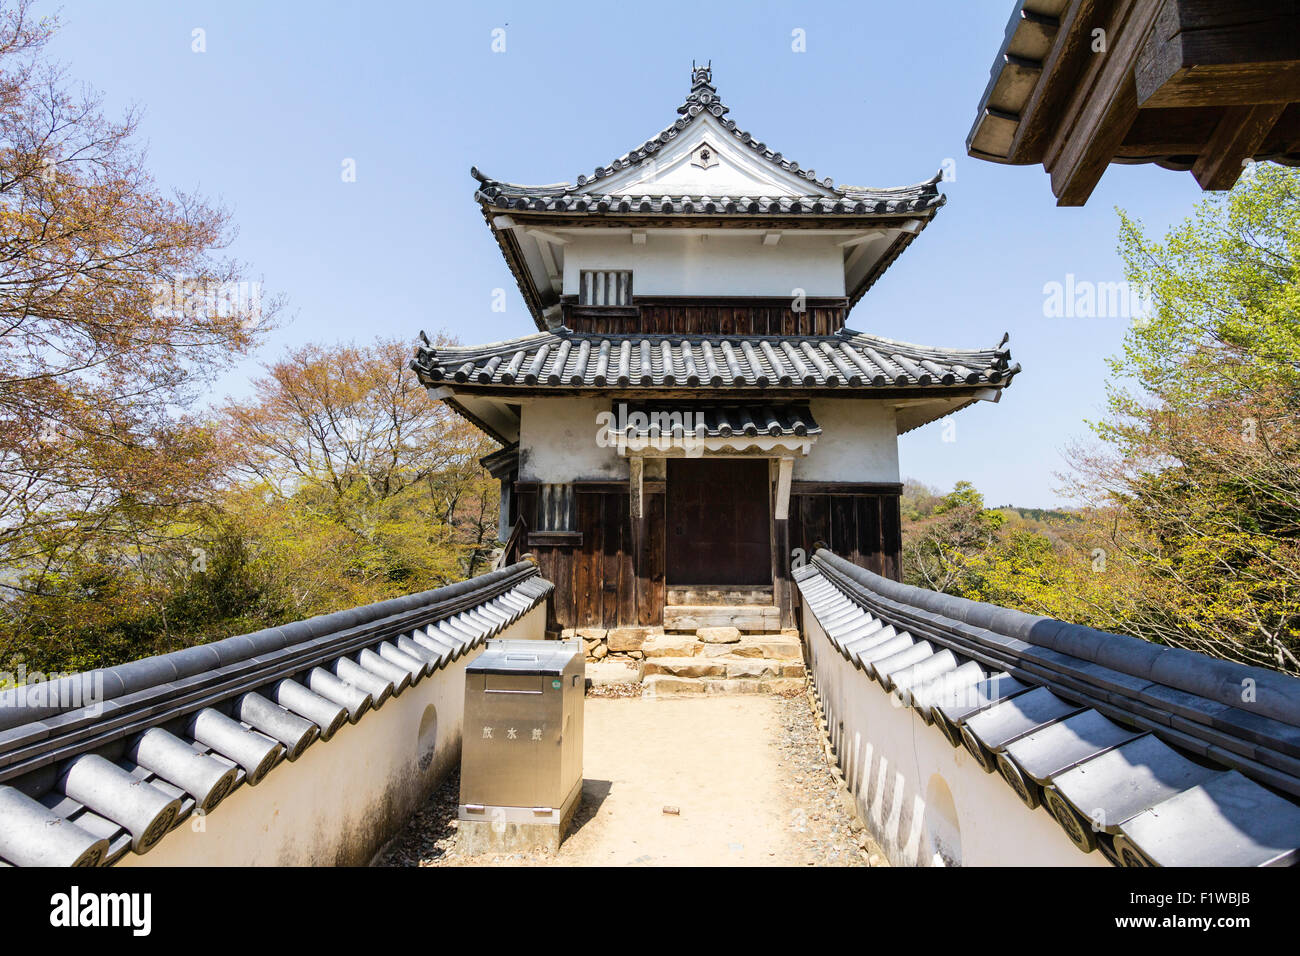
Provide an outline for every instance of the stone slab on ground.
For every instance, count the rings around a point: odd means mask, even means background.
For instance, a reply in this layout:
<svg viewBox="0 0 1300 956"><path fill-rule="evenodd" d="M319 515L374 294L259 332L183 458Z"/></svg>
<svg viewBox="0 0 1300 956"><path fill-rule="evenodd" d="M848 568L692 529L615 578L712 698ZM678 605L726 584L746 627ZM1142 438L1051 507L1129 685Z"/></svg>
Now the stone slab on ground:
<svg viewBox="0 0 1300 956"><path fill-rule="evenodd" d="M597 663L587 663L586 668L586 678L590 681L592 686L602 686L614 684L631 683L639 682L642 677L639 666L617 661L602 661Z"/></svg>
<svg viewBox="0 0 1300 956"><path fill-rule="evenodd" d="M741 634L739 629L734 626L715 626L711 627L701 627L696 630L696 640L706 644L735 644L741 642Z"/></svg>
<svg viewBox="0 0 1300 956"><path fill-rule="evenodd" d="M642 698L693 696L702 695L706 692L704 682L690 678L683 678L666 675L652 675L646 677L642 683Z"/></svg>
<svg viewBox="0 0 1300 956"><path fill-rule="evenodd" d="M738 694L755 695L760 693L760 681L753 679L714 679L705 681L706 694L713 695L733 695Z"/></svg>
<svg viewBox="0 0 1300 956"><path fill-rule="evenodd" d="M801 643L782 639L748 638L744 641L744 646L756 648L758 653L754 656L770 659L803 660L803 648Z"/></svg>
<svg viewBox="0 0 1300 956"><path fill-rule="evenodd" d="M664 608L663 617L665 631L695 631L700 628L729 626L748 632L776 633L780 631L780 608L773 606L752 606L742 605L720 606L698 605L669 605Z"/></svg>
<svg viewBox="0 0 1300 956"><path fill-rule="evenodd" d="M777 678L761 680L759 686L760 694L772 694L784 696L790 696L803 693L806 686L806 680L802 677L796 678Z"/></svg>
<svg viewBox="0 0 1300 956"><path fill-rule="evenodd" d="M779 677L782 665L775 662L758 659L752 660L728 661L725 665L727 678L750 678L756 680Z"/></svg>
<svg viewBox="0 0 1300 956"><path fill-rule="evenodd" d="M642 645L641 649L646 658L661 657L686 657L695 655L701 645L693 636L681 635L657 635L646 640Z"/></svg>
<svg viewBox="0 0 1300 956"><path fill-rule="evenodd" d="M699 656L704 657L758 657L758 648L748 648L741 644L700 644L698 652Z"/></svg>
<svg viewBox="0 0 1300 956"><path fill-rule="evenodd" d="M609 628L606 639L610 652L642 651L643 644L650 634L649 628L638 627Z"/></svg>
<svg viewBox="0 0 1300 956"><path fill-rule="evenodd" d="M702 658L689 657L681 658L657 657L646 660L643 673L646 677L659 674L690 678L713 677L727 677L727 665L721 662L717 662Z"/></svg>

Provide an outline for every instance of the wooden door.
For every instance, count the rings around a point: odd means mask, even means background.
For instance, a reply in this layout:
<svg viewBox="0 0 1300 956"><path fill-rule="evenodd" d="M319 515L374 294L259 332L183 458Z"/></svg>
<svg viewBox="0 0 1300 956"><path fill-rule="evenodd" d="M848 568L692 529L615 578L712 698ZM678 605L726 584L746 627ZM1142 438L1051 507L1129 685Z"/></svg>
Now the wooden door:
<svg viewBox="0 0 1300 956"><path fill-rule="evenodd" d="M771 585L770 518L767 459L698 459L668 459L667 466L666 511L666 582L670 585Z"/></svg>

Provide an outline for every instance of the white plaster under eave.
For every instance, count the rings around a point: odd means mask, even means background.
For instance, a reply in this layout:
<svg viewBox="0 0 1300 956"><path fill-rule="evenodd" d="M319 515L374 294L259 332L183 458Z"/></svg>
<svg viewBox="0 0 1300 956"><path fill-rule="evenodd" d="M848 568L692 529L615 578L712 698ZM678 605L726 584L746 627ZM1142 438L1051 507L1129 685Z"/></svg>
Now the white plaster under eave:
<svg viewBox="0 0 1300 956"><path fill-rule="evenodd" d="M609 413L609 398L560 397L535 397L521 408L520 437L520 480L550 483L565 483L580 480L625 480L628 476L627 460L618 455L615 448L597 444L601 412Z"/></svg>
<svg viewBox="0 0 1300 956"><path fill-rule="evenodd" d="M645 229L646 242L634 245L629 229L589 228L562 230L572 241L564 248L562 285L565 295L578 295L582 270L625 270L633 272L633 288L636 296L752 296L789 299L800 294L810 297L841 297L846 294L845 271L846 250L839 245L849 233L839 230L827 235L818 230L784 232L778 244L764 244L765 229ZM862 244L862 248L879 251L887 240Z"/></svg>
<svg viewBox="0 0 1300 956"><path fill-rule="evenodd" d="M492 429L500 439L504 439L506 443L518 440L520 433L520 419L511 406L518 404L494 398L456 392L454 388L444 385L426 387L427 395L434 400L453 400L467 412Z"/></svg>
<svg viewBox="0 0 1300 956"><path fill-rule="evenodd" d="M806 457L795 459L793 477L795 481L852 482L898 482L899 476L896 417L892 404L882 399L816 398L809 403L812 414L822 431L819 440Z"/></svg>

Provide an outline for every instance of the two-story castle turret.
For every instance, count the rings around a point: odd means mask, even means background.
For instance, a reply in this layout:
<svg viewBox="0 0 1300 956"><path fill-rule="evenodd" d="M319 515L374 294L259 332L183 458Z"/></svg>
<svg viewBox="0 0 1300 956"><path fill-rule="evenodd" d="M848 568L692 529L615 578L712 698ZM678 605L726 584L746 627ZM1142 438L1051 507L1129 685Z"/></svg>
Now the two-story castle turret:
<svg viewBox="0 0 1300 956"><path fill-rule="evenodd" d="M839 186L764 145L730 120L707 67L693 68L691 89L673 124L625 155L568 185L526 186L494 180L474 170L480 206L540 331L521 338L477 347L422 349L412 364L433 397L447 402L505 446L483 461L502 484L502 537L510 559L531 551L557 588L551 627L659 625L682 605L715 604L718 623L739 615L768 631L792 624L791 556L821 543L871 569L897 577L900 547L897 435L980 400L994 400L1017 372L1004 342L985 350L931 349L845 328L846 314L944 205L936 177L914 186L880 189Z"/></svg>

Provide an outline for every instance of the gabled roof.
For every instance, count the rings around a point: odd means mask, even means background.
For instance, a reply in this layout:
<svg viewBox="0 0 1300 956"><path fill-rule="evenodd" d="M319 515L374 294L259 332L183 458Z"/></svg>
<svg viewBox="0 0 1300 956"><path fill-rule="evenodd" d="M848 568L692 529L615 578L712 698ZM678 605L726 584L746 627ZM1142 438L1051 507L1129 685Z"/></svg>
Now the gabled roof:
<svg viewBox="0 0 1300 956"><path fill-rule="evenodd" d="M713 85L710 66L692 68L692 89L677 110L680 118L640 145L569 184L525 185L492 179L474 168L471 173L481 184L475 196L482 203L502 209L531 209L540 211L599 212L688 215L740 214L757 215L857 215L890 214L924 211L942 205L945 200L937 188L939 175L909 186L882 188L836 185L830 177L818 178L815 172L773 150L725 116L729 113ZM749 196L682 192L652 178L630 182L626 172L662 155L678 140L707 123L721 138L714 145L720 148L727 140L743 149L746 154L778 174L767 192Z"/></svg>
<svg viewBox="0 0 1300 956"><path fill-rule="evenodd" d="M679 118L640 145L571 182L531 185L495 179L473 167L477 200L539 329L554 327L561 293L565 239L554 231L578 227L647 230L666 229L839 230L841 240L864 243L845 263L845 292L851 306L856 303L931 220L945 201L938 174L911 185L891 187L840 186L771 148L735 124L713 85L710 66L693 68L691 90L677 110Z"/></svg>

